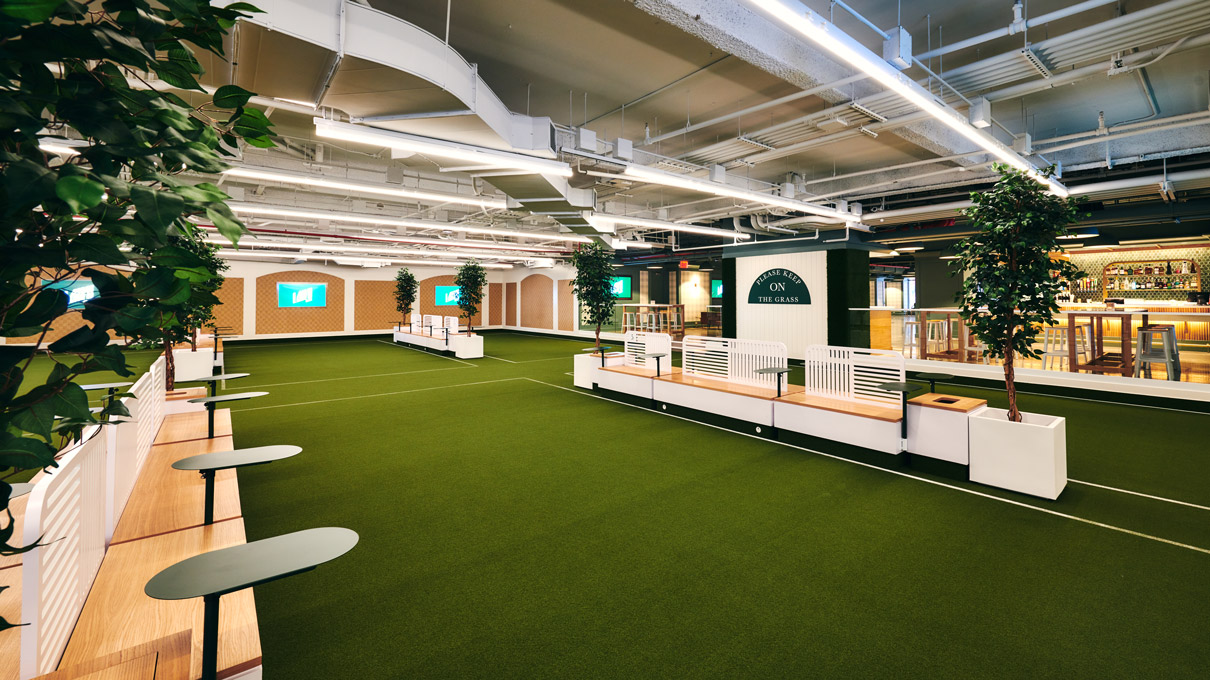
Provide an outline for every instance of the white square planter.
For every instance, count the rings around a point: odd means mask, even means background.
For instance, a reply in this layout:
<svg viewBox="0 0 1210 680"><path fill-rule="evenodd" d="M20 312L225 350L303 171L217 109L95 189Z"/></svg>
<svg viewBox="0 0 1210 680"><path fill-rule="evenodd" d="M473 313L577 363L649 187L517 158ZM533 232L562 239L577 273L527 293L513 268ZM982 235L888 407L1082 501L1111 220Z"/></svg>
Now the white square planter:
<svg viewBox="0 0 1210 680"><path fill-rule="evenodd" d="M601 356L587 352L573 356L573 383L577 388L592 389L597 380L597 370L601 365ZM623 365L625 360L625 354L616 352L610 352L605 355L605 366Z"/></svg>
<svg viewBox="0 0 1210 680"><path fill-rule="evenodd" d="M1067 480L1065 418L1022 412L1023 422L1008 421L1006 409L986 408L969 415L970 460L970 481L1055 500L1065 487Z"/></svg>

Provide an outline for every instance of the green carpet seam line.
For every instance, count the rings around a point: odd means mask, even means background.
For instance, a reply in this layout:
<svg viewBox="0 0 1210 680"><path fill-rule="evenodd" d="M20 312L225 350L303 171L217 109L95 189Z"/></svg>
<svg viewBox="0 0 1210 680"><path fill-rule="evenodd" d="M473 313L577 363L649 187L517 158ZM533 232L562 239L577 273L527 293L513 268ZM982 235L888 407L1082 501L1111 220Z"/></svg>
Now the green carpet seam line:
<svg viewBox="0 0 1210 680"><path fill-rule="evenodd" d="M366 395L360 395L313 401L245 408L237 409L240 413L252 411L319 404L350 400L372 398L396 395L461 387L529 379L521 377L513 377L494 380L421 388L416 389Z"/></svg>
<svg viewBox="0 0 1210 680"><path fill-rule="evenodd" d="M1162 543L1209 555L1210 549L1199 547L1073 515L1035 506L1022 502L1000 497L889 469L815 450L727 429L650 409L617 401L597 395L527 377L522 379L589 397L595 398L661 415L691 422L743 436L819 455L836 460L880 471L977 496L982 497L1050 515L1075 521L1145 539Z"/></svg>

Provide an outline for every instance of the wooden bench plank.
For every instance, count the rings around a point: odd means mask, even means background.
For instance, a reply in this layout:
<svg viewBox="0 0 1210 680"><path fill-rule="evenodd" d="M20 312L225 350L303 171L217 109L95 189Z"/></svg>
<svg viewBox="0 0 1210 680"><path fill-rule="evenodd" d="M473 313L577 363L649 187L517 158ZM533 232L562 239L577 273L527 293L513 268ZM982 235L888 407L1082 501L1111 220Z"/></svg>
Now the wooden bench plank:
<svg viewBox="0 0 1210 680"><path fill-rule="evenodd" d="M655 379L738 395L773 400L777 395L777 388L766 388L734 383L719 379L710 379L678 372L673 374L664 375ZM797 385L788 385L783 390L783 395L800 392L805 388Z"/></svg>
<svg viewBox="0 0 1210 680"><path fill-rule="evenodd" d="M129 648L116 653L97 658L85 663L68 667L64 666L53 672L40 676L34 680L125 680L129 678L152 678L156 680L189 680L189 673L192 635L187 630L146 643Z"/></svg>
<svg viewBox="0 0 1210 680"><path fill-rule="evenodd" d="M153 445L167 444L205 438L207 434L207 412L203 410L184 413L166 415ZM215 410L215 437L232 435L231 409L226 408Z"/></svg>
<svg viewBox="0 0 1210 680"><path fill-rule="evenodd" d="M185 400L195 398L203 397L207 396L207 387L193 387L191 388L180 388L166 393L166 399L170 401Z"/></svg>
<svg viewBox="0 0 1210 680"><path fill-rule="evenodd" d="M114 533L112 544L120 543L203 525L204 517L205 481L198 472L174 470L170 467L173 462L190 456L234 449L233 437L226 436L213 439L203 439L153 446ZM242 516L236 470L223 470L216 473L215 488L215 522Z"/></svg>
<svg viewBox="0 0 1210 680"><path fill-rule="evenodd" d="M190 678L200 677L203 616L203 599L164 601L152 599L144 593L144 585L158 572L184 559L206 552L245 543L243 519L233 519L205 527L193 528L111 546L104 560L61 662L61 666L73 666L182 631L198 631L192 636ZM253 591L248 589L221 597L219 647L219 665L220 677L252 668L262 662Z"/></svg>
<svg viewBox="0 0 1210 680"><path fill-rule="evenodd" d="M809 395L804 392L798 392L781 397L780 401L841 413L865 417L888 422L899 422L902 418L901 409L890 407L883 407L859 402L826 398L813 395Z"/></svg>
<svg viewBox="0 0 1210 680"><path fill-rule="evenodd" d="M987 404L986 400L933 393L928 393L909 400L907 403L927 407L966 413L974 410Z"/></svg>

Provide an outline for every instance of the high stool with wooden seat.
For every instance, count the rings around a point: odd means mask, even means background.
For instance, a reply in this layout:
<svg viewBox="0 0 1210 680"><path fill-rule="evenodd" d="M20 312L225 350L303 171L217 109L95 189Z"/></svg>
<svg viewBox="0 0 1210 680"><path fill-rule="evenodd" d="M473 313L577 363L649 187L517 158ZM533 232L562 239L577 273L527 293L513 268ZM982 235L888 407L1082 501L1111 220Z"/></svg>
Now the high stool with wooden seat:
<svg viewBox="0 0 1210 680"><path fill-rule="evenodd" d="M903 353L907 356L918 359L919 321L913 320L904 320L903 325L904 336L903 345Z"/></svg>
<svg viewBox="0 0 1210 680"><path fill-rule="evenodd" d="M1069 328L1064 325L1045 326L1043 341L1043 369L1049 369L1052 362L1057 361L1061 369L1064 361L1070 361L1070 351L1069 342L1075 342L1077 357L1083 358L1083 363L1087 363L1090 359L1090 351L1088 341L1087 328L1083 325L1076 326L1074 338L1069 338Z"/></svg>
<svg viewBox="0 0 1210 680"><path fill-rule="evenodd" d="M1151 378L1151 364L1164 363L1168 380L1179 381L1181 371L1175 331L1175 326L1170 324L1151 324L1139 328L1137 332L1136 350L1133 375L1137 378L1144 370L1147 378Z"/></svg>
<svg viewBox="0 0 1210 680"><path fill-rule="evenodd" d="M944 319L930 319L926 321L926 331L927 335L926 340L929 353L949 351L950 346L950 325L948 321Z"/></svg>

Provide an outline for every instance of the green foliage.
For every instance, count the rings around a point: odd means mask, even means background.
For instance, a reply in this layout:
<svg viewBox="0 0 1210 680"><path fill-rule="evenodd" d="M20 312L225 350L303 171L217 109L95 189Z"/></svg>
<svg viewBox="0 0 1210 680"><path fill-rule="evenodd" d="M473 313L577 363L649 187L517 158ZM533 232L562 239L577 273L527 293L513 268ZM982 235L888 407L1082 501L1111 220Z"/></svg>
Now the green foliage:
<svg viewBox="0 0 1210 680"><path fill-rule="evenodd" d="M406 324L417 296L418 284L416 277L406 268L401 268L395 278L395 290L394 295L397 309L403 316L404 323Z"/></svg>
<svg viewBox="0 0 1210 680"><path fill-rule="evenodd" d="M1041 356L1032 346L1043 326L1052 325L1059 310L1057 296L1064 286L1064 280L1073 281L1084 275L1069 261L1051 258L1051 254L1062 250L1058 238L1066 234L1068 226L1078 220L1080 199L1058 197L1029 175L1002 163L994 167L1001 177L990 191L971 193L973 205L963 212L980 231L955 246L954 274L967 273L961 293L955 298L961 307L961 315L975 336L986 346L985 355L1004 360L1006 385L1008 389L1010 420L1021 421L1016 403L1013 364L1014 353L1033 358Z"/></svg>
<svg viewBox="0 0 1210 680"><path fill-rule="evenodd" d="M458 305L462 313L461 315L467 319L468 335L473 330L472 325L473 316L478 312L482 301L482 291L486 283L486 271L476 260L472 259L459 268L454 282L459 288L459 301Z"/></svg>
<svg viewBox="0 0 1210 680"><path fill-rule="evenodd" d="M186 169L212 174L226 168L221 159L243 140L257 146L272 145L269 123L262 112L245 107L250 94L239 88L221 88L210 103L194 108L163 85L204 92L196 80L203 70L194 53L199 50L221 56L224 36L238 18L258 10L242 2L222 8L197 0L95 0L5 0L0 6L0 239L5 257L0 262L0 336L45 338L67 312L67 295L47 284L88 279L100 293L82 309L83 326L50 344L55 366L43 384L26 384L25 373L34 354L34 345L0 345L0 477L14 470L53 467L60 438L127 411L118 401L97 415L89 414L86 396L75 382L88 373L107 370L130 376L120 346L109 344L113 335L136 341L178 336L196 322L198 312L213 296L213 260L195 247L197 229L187 218L204 215L234 242L245 229L223 202L228 197L214 184L191 184L179 176ZM76 153L52 153L39 145L70 145ZM3 534L0 555L17 551Z"/></svg>
<svg viewBox="0 0 1210 680"><path fill-rule="evenodd" d="M612 291L613 269L612 265L613 251L602 242L593 242L580 246L572 255L571 261L576 270L576 275L571 285L581 307L583 317L586 322L596 327L596 345L600 347L600 336L601 326L612 319L616 300Z"/></svg>

